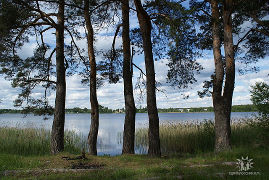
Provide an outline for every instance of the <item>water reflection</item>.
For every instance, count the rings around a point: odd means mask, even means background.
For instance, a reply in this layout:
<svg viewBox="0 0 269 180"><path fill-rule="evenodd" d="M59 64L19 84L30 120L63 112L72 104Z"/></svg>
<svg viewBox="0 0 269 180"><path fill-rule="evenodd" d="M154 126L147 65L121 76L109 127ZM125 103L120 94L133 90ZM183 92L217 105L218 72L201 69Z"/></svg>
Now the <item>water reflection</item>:
<svg viewBox="0 0 269 180"><path fill-rule="evenodd" d="M122 148L122 134L124 127L124 114L100 114L100 119L97 146L98 155L102 155L106 154L113 155L121 154ZM48 120L43 120L43 117L30 115L24 118L22 114L0 114L0 127L8 127L29 128L27 127L36 128L42 128L50 130L52 126L53 117L48 117ZM66 114L66 118L65 129L75 132L83 137L85 142L86 142L88 134L90 127L90 114ZM160 113L159 115L160 119L160 123L177 122L201 121L205 119L214 119L214 113ZM148 127L148 121L147 114L140 113L136 115L136 128ZM253 113L232 113L232 118L235 119L241 118L248 117ZM147 153L147 147L135 146L135 152L139 154Z"/></svg>

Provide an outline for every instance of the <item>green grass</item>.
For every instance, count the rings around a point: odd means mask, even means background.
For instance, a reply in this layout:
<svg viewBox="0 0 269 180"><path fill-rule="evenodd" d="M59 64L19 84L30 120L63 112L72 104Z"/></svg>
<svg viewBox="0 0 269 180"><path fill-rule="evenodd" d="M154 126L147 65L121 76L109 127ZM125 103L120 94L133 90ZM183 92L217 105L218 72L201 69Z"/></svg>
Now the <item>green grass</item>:
<svg viewBox="0 0 269 180"><path fill-rule="evenodd" d="M176 179L180 176L184 177L184 179L220 179L218 174L222 174L225 179L269 179L268 165L269 161L268 153L268 149L264 149L258 148L249 150L247 149L239 149L235 148L233 151L225 152L218 154L212 153L214 152L178 157L170 157L154 158L143 155L126 155L110 157L106 156L95 157L87 155L88 160L79 160L67 161L60 158L63 156L76 156L65 152L55 156L50 155L41 157L39 156L22 156L8 155L7 159L13 156L16 156L9 161L18 161L21 163L16 163L16 168L13 166L6 167L6 169L34 169L39 168L43 169L52 168L70 168L73 163L77 162L86 163L86 162L103 164L104 165L103 169L95 170L87 172L48 173L46 174L24 173L14 176L6 176L2 179L16 179L20 178L37 179L97 179L143 179L150 178L171 179ZM258 176L229 176L228 173L237 171L236 165L226 165L222 162L227 162L236 161L237 158L241 158L242 154L245 158L246 154L254 160L254 167L251 171L259 172L262 174Z"/></svg>
<svg viewBox="0 0 269 180"><path fill-rule="evenodd" d="M40 166L40 163L33 158L28 158L23 156L7 154L0 154L0 171L3 171L9 169L14 169L31 168L35 168Z"/></svg>
<svg viewBox="0 0 269 180"><path fill-rule="evenodd" d="M164 155L160 158L155 158L144 155L124 155L111 157L109 156L91 156L87 155L87 160L74 160L68 161L61 158L64 156L74 157L80 154L81 150L85 145L81 137L73 132L65 132L65 152L55 155L50 155L49 150L50 136L50 132L43 129L0 128L0 179L18 179L22 178L33 179L131 179L145 179L150 178L169 179L177 179L180 177L187 179L269 179L269 150L268 135L269 131L258 123L248 121L248 123L244 122L240 122L232 125L232 150L216 154L213 150L214 146L214 125L210 122L206 122L199 124L168 124L160 126L160 133L162 150ZM74 163L84 163L103 164L103 168L88 172L44 173L33 173L22 171L32 169L61 168L70 169ZM250 157L254 162L254 167L250 170L253 172L261 172L260 176L233 176L227 174L230 172L235 172L239 170L235 164L222 164L225 162L235 162L242 157ZM136 146L147 148L147 129L141 129L136 131ZM5 170L23 170L18 174L11 176L1 176Z"/></svg>
<svg viewBox="0 0 269 180"><path fill-rule="evenodd" d="M268 149L260 149L262 148L250 149L234 148L232 151L216 154L212 152L191 155L187 155L182 157L170 157L154 158L143 155L125 155L112 157L104 156L96 157L87 155L88 160L78 160L68 161L61 158L63 156L69 156L73 157L77 155L66 153L62 153L55 156L50 155L44 156L21 156L2 154L0 157L1 171L9 169L22 169L26 170L30 169L65 168L70 168L73 163L78 162L83 162L97 163L105 165L102 169L96 170L89 172L78 172L38 174L24 173L14 176L8 176L3 179L17 179L26 177L30 179L57 179L141 179L157 177L161 179L177 179L178 176L182 176L185 179L219 179L218 173L222 173L228 179L269 179L268 168L269 160L268 153ZM228 175L228 172L238 171L236 165L224 165L223 162L237 161L235 160L242 157L240 156L248 156L254 160L254 167L251 171L261 172L261 176L238 176L234 177Z"/></svg>

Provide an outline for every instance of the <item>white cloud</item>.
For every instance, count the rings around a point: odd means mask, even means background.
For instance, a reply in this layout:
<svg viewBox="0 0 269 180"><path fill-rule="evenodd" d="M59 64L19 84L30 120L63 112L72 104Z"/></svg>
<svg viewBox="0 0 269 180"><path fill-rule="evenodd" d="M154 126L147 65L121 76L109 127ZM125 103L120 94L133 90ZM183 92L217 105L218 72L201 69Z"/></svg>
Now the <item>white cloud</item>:
<svg viewBox="0 0 269 180"><path fill-rule="evenodd" d="M33 56L34 51L36 47L36 43L34 42L30 43L28 43L24 45L21 49L18 50L18 54L20 54L20 57L23 59Z"/></svg>
<svg viewBox="0 0 269 180"><path fill-rule="evenodd" d="M243 93L241 92L247 92L248 90L249 89L244 86L236 86L234 90L235 94L236 92L241 93L239 92Z"/></svg>

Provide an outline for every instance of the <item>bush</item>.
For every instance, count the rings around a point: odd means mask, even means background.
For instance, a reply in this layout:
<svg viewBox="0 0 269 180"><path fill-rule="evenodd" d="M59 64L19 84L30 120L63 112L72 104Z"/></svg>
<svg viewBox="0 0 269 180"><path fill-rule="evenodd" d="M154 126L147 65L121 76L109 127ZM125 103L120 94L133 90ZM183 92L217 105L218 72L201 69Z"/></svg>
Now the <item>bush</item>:
<svg viewBox="0 0 269 180"><path fill-rule="evenodd" d="M251 99L252 103L256 106L260 115L266 118L268 118L269 112L269 85L263 82L258 82L253 86L251 86L252 90L250 91L251 93Z"/></svg>

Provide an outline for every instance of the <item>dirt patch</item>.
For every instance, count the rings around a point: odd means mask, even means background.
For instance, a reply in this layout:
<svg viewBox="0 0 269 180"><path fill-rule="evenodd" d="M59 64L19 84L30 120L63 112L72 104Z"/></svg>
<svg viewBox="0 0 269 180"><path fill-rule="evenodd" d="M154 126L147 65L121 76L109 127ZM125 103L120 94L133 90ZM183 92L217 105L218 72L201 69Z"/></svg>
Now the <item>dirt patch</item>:
<svg viewBox="0 0 269 180"><path fill-rule="evenodd" d="M71 169L99 169L105 166L102 164L93 163L85 162L77 162L79 163L74 163L71 165Z"/></svg>
<svg viewBox="0 0 269 180"><path fill-rule="evenodd" d="M211 167L215 165L211 164L196 164L198 165L194 165L188 166L192 168L199 167Z"/></svg>
<svg viewBox="0 0 269 180"><path fill-rule="evenodd" d="M237 164L237 162L224 162L222 163L223 165L232 166Z"/></svg>
<svg viewBox="0 0 269 180"><path fill-rule="evenodd" d="M35 169L21 170L23 169L17 170L8 170L1 172L0 173L0 178L1 180L1 175L5 176L22 177L36 176L45 175L53 173L73 173L88 172L102 169L105 165L87 158L82 156L70 157L65 156L67 157L54 156L54 157L50 159L46 158L40 160L42 168Z"/></svg>
<svg viewBox="0 0 269 180"><path fill-rule="evenodd" d="M54 173L58 173L75 172L73 173L81 172L85 172L94 170L96 169L33 169L31 170L7 170L3 172L3 176L13 176L26 177L30 175L38 176L43 175Z"/></svg>

